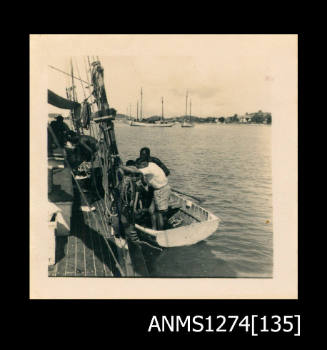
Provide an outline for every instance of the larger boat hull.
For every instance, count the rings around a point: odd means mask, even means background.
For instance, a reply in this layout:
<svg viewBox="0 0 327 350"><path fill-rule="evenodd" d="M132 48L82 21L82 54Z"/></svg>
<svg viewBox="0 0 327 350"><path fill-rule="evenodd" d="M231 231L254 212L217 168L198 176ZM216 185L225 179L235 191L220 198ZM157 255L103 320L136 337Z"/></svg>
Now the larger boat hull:
<svg viewBox="0 0 327 350"><path fill-rule="evenodd" d="M171 127L175 125L175 123L146 123L136 122L132 122L131 121L130 126L145 127Z"/></svg>
<svg viewBox="0 0 327 350"><path fill-rule="evenodd" d="M184 122L181 124L181 127L186 127L191 128L189 127L194 127L194 125L192 123Z"/></svg>

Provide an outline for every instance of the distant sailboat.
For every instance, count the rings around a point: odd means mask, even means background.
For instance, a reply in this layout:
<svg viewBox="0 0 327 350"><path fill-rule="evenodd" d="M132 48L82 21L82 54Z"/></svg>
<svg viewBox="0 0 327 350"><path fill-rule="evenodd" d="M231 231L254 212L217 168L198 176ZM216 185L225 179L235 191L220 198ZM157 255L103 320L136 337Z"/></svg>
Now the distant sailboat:
<svg viewBox="0 0 327 350"><path fill-rule="evenodd" d="M185 117L182 124L181 123L181 127L194 127L194 126L191 121L191 99L190 102L190 112L189 121L187 121L187 104L188 96L188 92L186 92L186 110Z"/></svg>
<svg viewBox="0 0 327 350"><path fill-rule="evenodd" d="M137 117L136 121L131 121L130 125L132 126L147 127L171 127L176 124L175 123L164 122L163 105L163 96L162 98L162 115L161 120L158 121L154 123L143 122L140 120L138 120L138 111L137 112ZM141 115L142 113L142 88L141 90ZM136 109L138 110L138 108Z"/></svg>
<svg viewBox="0 0 327 350"><path fill-rule="evenodd" d="M132 125L133 122L131 110L131 103L129 106L129 120L128 124L131 125Z"/></svg>
<svg viewBox="0 0 327 350"><path fill-rule="evenodd" d="M144 126L143 124L145 123L141 123L142 115L142 94L143 96L142 87L141 89L141 107L140 120L139 117L138 113L139 111L138 102L137 100L136 113L136 120L131 120L130 125L131 126Z"/></svg>

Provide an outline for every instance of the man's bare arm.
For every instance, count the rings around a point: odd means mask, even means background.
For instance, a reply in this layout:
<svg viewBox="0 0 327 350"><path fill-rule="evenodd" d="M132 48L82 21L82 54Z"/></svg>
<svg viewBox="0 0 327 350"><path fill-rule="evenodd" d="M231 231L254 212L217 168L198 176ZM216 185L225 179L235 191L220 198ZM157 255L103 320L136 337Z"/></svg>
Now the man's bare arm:
<svg viewBox="0 0 327 350"><path fill-rule="evenodd" d="M142 174L142 172L140 170L133 166L126 166L122 165L119 167L125 171L138 174Z"/></svg>

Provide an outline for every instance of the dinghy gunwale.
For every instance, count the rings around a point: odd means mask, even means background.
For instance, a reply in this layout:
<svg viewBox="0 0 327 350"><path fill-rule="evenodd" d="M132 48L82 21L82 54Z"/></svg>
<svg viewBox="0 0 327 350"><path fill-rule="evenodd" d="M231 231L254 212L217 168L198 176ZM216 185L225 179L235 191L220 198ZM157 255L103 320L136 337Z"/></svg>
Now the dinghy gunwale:
<svg viewBox="0 0 327 350"><path fill-rule="evenodd" d="M138 224L135 224L135 228L145 234L149 235L156 240L157 244L162 247L169 248L167 247L185 246L194 244L205 239L215 232L219 226L220 218L208 210L193 202L186 199L182 196L176 193L171 194L176 197L184 203L188 203L188 208L197 208L201 211L202 215L207 217L204 219L200 220L194 217L193 218L200 221L183 226L181 226L165 230L156 230L142 226ZM182 233L182 232L187 232L191 233L187 235L184 243L177 242L174 238L178 238ZM194 233L197 232L199 239L192 239L192 233ZM185 208L180 208L181 211L188 214Z"/></svg>

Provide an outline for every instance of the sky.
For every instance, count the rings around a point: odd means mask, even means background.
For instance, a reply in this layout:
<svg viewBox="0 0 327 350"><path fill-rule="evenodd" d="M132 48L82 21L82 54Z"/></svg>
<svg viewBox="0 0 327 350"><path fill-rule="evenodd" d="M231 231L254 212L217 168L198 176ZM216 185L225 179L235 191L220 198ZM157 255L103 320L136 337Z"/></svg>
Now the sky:
<svg viewBox="0 0 327 350"><path fill-rule="evenodd" d="M168 117L185 115L185 96L187 91L192 104L192 115L201 117L216 116L240 115L261 110L267 112L272 112L278 100L274 94L280 90L279 86L285 90L294 71L297 55L297 37L293 35L107 35L101 36L79 35L69 36L46 36L49 54L47 60L48 64L70 73L70 58L73 56L74 74L86 80L86 57L98 57L104 69L105 85L110 106L124 114L131 113L135 118L137 101L140 101L140 90L143 89L143 117L154 115L161 115L161 98L164 97L164 115ZM70 83L70 78L48 67L48 88L65 97L65 89ZM79 82L75 81L79 101L85 97ZM57 112L56 108L50 106L49 112Z"/></svg>

